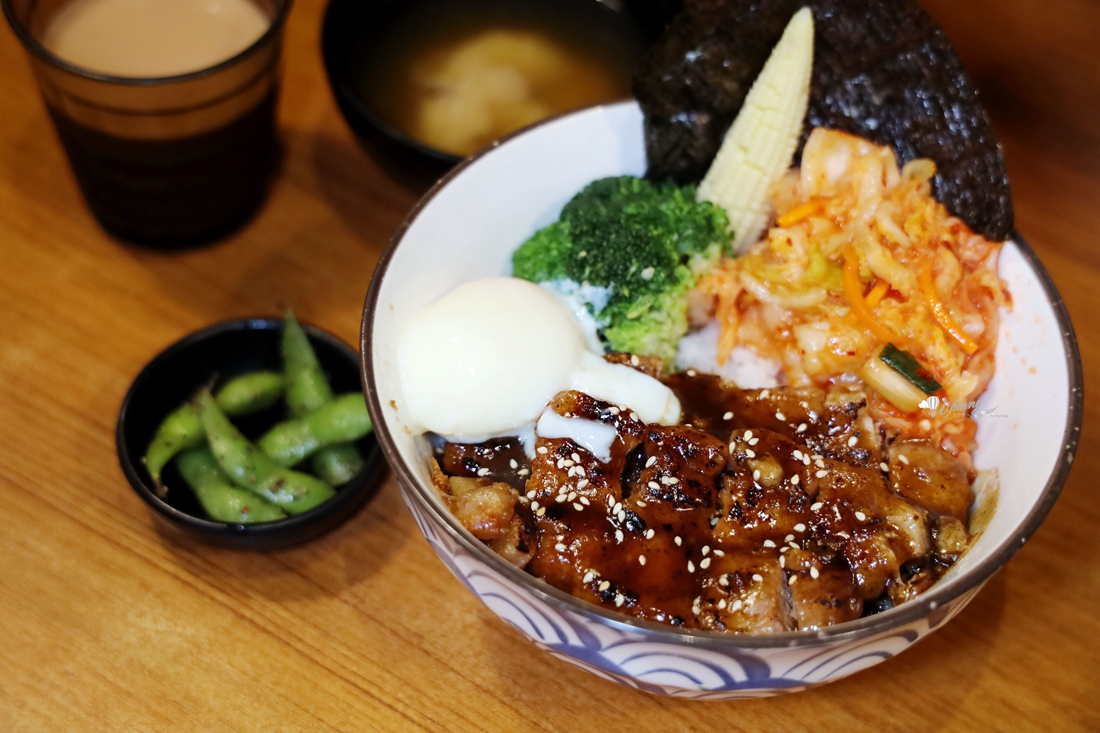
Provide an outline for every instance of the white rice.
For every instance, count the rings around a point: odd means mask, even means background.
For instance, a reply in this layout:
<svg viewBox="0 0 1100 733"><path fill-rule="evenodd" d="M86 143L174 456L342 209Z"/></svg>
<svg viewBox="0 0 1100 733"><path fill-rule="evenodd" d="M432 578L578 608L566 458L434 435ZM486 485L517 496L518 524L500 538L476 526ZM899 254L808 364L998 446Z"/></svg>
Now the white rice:
<svg viewBox="0 0 1100 733"><path fill-rule="evenodd" d="M785 382L781 363L761 357L745 347L735 347L725 364L717 365L717 347L720 331L718 323L712 320L702 329L688 334L680 340L675 365L681 369L694 369L701 372L716 374L734 383L742 389L753 389L779 387Z"/></svg>

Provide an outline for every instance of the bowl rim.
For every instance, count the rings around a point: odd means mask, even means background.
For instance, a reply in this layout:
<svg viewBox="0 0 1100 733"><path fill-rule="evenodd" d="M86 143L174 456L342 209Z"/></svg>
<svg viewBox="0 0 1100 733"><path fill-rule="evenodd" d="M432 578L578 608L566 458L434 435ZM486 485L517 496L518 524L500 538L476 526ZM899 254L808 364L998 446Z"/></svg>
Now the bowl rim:
<svg viewBox="0 0 1100 733"><path fill-rule="evenodd" d="M141 458L132 456L125 432L130 405L138 389L143 385L152 369L178 357L192 347L214 336L232 332L282 330L285 320L277 317L246 317L222 321L190 333L162 350L141 369L131 383L119 409L115 433L116 449L120 466L131 487L149 508L176 527L206 538L231 538L243 541L264 539L275 540L285 535L295 535L305 527L341 511L365 492L369 495L377 489L385 464L376 459L381 445L376 435L368 436L374 442L369 455L364 456L365 462L363 471L349 482L329 500L301 514L270 522L244 523L223 522L189 514L172 506L159 497L149 484L139 465ZM352 363L359 362L354 349L340 338L315 326L303 323L302 328L310 338L319 340L334 348L342 357Z"/></svg>
<svg viewBox="0 0 1100 733"><path fill-rule="evenodd" d="M412 209L392 236L377 264L366 297L360 337L360 363L367 402L383 452L403 487L409 486L450 538L503 577L549 604L583 616L596 616L602 623L628 633L655 635L668 643L726 647L732 650L812 647L862 640L923 618L977 588L1008 562L1040 526L1058 497L1070 471L1078 445L1084 409L1084 388L1081 358L1076 336L1062 297L1032 248L1014 228L1011 238L1030 267L1034 270L1055 315L1067 357L1068 410L1058 459L1040 495L1018 528L1001 542L991 554L951 584L937 585L917 598L891 610L814 631L797 631L768 634L734 634L674 627L619 614L587 602L558 589L510 564L467 532L453 516L436 508L429 491L405 463L391 437L375 384L371 331L387 269L410 227L434 198L465 170L502 145L533 130L568 117L636 104L631 101L595 106L542 120L504 137L471 156L438 180Z"/></svg>

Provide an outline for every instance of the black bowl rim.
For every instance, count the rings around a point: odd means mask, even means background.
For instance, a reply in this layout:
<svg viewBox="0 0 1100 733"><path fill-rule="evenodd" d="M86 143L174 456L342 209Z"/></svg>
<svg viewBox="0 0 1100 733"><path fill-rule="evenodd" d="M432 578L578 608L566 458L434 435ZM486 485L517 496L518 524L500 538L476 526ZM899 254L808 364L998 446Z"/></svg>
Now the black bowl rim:
<svg viewBox="0 0 1100 733"><path fill-rule="evenodd" d="M1063 300L1051 278L1028 243L1014 230L1012 239L1039 280L1055 314L1067 356L1068 408L1062 439L1063 448L1040 496L1019 527L1001 542L990 556L947 585L936 585L922 596L890 610L820 630L744 635L683 629L628 617L588 603L547 584L511 564L469 534L452 515L437 508L430 495L402 459L389 432L374 384L374 367L371 355L371 327L379 302L382 280L405 234L423 210L450 182L497 147L527 132L573 114L583 114L637 103L628 102L594 107L546 119L505 137L461 163L438 181L412 209L393 236L378 262L365 300L360 342L361 367L369 408L383 452L404 487L411 487L417 499L455 542L506 579L553 606L562 607L575 614L596 618L602 623L629 633L643 632L669 643L728 648L732 650L815 647L866 639L923 618L979 587L1006 564L1037 530L1058 497L1070 471L1078 445L1084 409L1084 387L1080 352L1075 333Z"/></svg>
<svg viewBox="0 0 1100 733"><path fill-rule="evenodd" d="M121 404L116 426L115 439L120 466L133 489L148 507L175 526L204 539L218 541L247 543L254 540L258 545L247 549L270 549L262 540L274 542L287 535L287 543L294 543L304 528L341 511L361 497L374 492L385 469L385 463L379 465L369 457L361 474L350 481L328 501L301 514L276 521L248 524L221 522L188 514L168 504L158 496L143 476L125 438L126 419L132 399L153 368L176 358L191 347L212 337L231 332L282 330L284 319L271 317L251 317L223 321L191 333L166 348L145 365L134 379ZM309 337L325 342L350 362L357 365L358 357L353 348L331 333L309 324L301 324ZM372 455L379 449L379 441L372 435Z"/></svg>
<svg viewBox="0 0 1100 733"><path fill-rule="evenodd" d="M325 9L320 43L325 71L334 95L356 113L362 121L381 134L439 164L453 166L467 159L479 157L481 150L466 157L434 148L404 133L374 113L363 98L353 92L347 80L347 70L342 68L336 63L333 37L337 7L344 0L330 0ZM492 142L482 150L487 150L525 130L537 125L580 110L574 110L541 120ZM608 7L603 0L594 1L611 13L621 12ZM5 3L11 0L0 0Z"/></svg>

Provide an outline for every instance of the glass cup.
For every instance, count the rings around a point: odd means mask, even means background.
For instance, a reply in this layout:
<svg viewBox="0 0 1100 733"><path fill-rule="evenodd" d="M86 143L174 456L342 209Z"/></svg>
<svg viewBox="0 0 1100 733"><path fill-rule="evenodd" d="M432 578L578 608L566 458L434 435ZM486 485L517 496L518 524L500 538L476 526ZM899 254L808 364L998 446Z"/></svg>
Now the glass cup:
<svg viewBox="0 0 1100 733"><path fill-rule="evenodd" d="M147 78L113 76L74 66L47 50L39 40L56 12L69 0L0 0L8 21L26 49L45 102L83 194L95 217L110 234L130 242L166 248L206 242L227 234L244 224L264 202L280 153L275 124L283 25L292 0L252 0L272 21L260 39L234 57L205 69L175 76Z"/></svg>

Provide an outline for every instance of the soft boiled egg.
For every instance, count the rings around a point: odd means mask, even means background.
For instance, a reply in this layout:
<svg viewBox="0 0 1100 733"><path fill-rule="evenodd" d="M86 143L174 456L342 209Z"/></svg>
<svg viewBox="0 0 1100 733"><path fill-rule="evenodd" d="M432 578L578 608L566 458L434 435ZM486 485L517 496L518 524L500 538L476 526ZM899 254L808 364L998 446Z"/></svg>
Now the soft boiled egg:
<svg viewBox="0 0 1100 733"><path fill-rule="evenodd" d="M405 326L396 346L401 383L409 425L438 434L454 442L480 442L491 437L528 434L556 393L571 388L635 411L643 421L674 425L680 418L680 405L674 394L659 381L627 366L610 364L589 350L580 322L552 293L530 282L513 278L489 278L464 284L415 314Z"/></svg>

